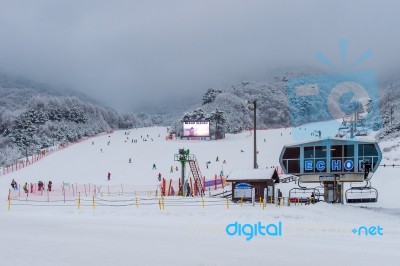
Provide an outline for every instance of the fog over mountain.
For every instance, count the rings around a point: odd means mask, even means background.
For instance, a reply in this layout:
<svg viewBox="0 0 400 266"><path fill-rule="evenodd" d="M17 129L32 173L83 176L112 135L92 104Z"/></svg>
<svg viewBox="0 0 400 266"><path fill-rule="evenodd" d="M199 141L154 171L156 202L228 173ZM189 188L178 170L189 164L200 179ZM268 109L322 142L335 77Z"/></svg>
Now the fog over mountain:
<svg viewBox="0 0 400 266"><path fill-rule="evenodd" d="M398 9L400 5L397 1L374 1L370 0L340 1L240 1L236 0L206 1L60 1L43 0L27 1L0 1L0 70L48 84L72 88L120 111L158 109L166 99L174 99L176 106L191 99L199 99L207 88L225 88L244 80L262 81L269 70L289 66L312 66L328 71L347 69L364 51L371 50L372 56L353 69L374 69L380 78L390 71L395 72L400 62L396 55L400 44L400 35ZM334 62L335 67L328 67L314 58L319 51ZM342 62L338 42L341 38L348 41L346 60Z"/></svg>

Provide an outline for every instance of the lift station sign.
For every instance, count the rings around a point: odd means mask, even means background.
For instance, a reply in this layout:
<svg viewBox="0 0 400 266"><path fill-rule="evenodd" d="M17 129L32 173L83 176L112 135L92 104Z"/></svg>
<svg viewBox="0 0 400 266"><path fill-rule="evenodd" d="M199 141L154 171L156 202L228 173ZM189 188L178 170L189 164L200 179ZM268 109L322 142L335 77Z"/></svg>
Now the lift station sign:
<svg viewBox="0 0 400 266"><path fill-rule="evenodd" d="M250 184L246 183L239 183L235 185L234 196L234 197L239 198L251 198L252 196L252 187Z"/></svg>
<svg viewBox="0 0 400 266"><path fill-rule="evenodd" d="M332 159L330 164L331 170L332 171L352 171L354 167L354 161L350 159L345 160L342 164L342 160L338 159ZM314 168L319 171L325 171L327 166L325 160L315 160L315 167L314 164L314 160L305 160L304 163L304 170L307 171L312 171L315 169Z"/></svg>
<svg viewBox="0 0 400 266"><path fill-rule="evenodd" d="M336 180L335 176L320 176L319 179L321 181L334 181Z"/></svg>

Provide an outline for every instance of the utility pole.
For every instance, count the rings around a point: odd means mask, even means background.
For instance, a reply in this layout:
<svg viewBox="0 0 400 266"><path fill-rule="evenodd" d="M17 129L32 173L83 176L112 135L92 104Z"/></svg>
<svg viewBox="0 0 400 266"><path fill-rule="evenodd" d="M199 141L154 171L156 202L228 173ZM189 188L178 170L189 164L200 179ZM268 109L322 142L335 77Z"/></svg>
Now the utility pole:
<svg viewBox="0 0 400 266"><path fill-rule="evenodd" d="M257 103L255 99L254 101L254 169L257 169L258 168L257 161L257 154L256 137L256 113Z"/></svg>
<svg viewBox="0 0 400 266"><path fill-rule="evenodd" d="M257 104L256 100L253 101L254 109L253 119L254 131L254 169L256 169L258 168L257 161L257 153L256 136L256 112Z"/></svg>
<svg viewBox="0 0 400 266"><path fill-rule="evenodd" d="M247 103L252 104L253 104L253 122L254 140L254 160L253 158L254 166L253 164L254 169L256 169L258 168L257 161L257 153L256 136L256 112L257 104L256 100L252 100L254 101L247 101Z"/></svg>

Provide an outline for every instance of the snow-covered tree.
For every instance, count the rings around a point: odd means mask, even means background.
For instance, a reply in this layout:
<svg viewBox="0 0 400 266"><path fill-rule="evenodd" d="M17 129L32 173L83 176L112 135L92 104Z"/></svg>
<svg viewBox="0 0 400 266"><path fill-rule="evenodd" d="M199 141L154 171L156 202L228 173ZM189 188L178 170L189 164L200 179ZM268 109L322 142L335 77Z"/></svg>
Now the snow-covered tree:
<svg viewBox="0 0 400 266"><path fill-rule="evenodd" d="M203 96L202 103L204 105L210 103L212 103L215 99L218 94L222 93L222 90L218 89L215 89L209 88L205 93Z"/></svg>
<svg viewBox="0 0 400 266"><path fill-rule="evenodd" d="M226 117L223 111L217 110L216 110L211 113L210 118L211 123L214 125L215 130L214 134L216 139L223 139L225 136L225 129Z"/></svg>
<svg viewBox="0 0 400 266"><path fill-rule="evenodd" d="M182 121L205 121L209 119L209 116L200 108L198 108L192 111L193 112L188 112L183 115Z"/></svg>

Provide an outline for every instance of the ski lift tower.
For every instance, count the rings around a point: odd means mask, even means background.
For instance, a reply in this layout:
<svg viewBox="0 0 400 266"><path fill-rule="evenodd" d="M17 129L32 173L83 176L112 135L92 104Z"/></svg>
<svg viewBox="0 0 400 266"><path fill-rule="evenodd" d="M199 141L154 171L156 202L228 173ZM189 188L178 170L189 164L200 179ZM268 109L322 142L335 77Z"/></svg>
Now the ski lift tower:
<svg viewBox="0 0 400 266"><path fill-rule="evenodd" d="M189 153L190 152L189 149L185 150L183 149L179 149L179 154L175 154L174 156L174 160L177 161L179 161L181 164L181 186L179 189L179 195L184 195L184 191L185 177L185 172L186 162L188 161Z"/></svg>
<svg viewBox="0 0 400 266"><path fill-rule="evenodd" d="M202 180L202 176L200 170L196 157L192 154L191 155L189 149L185 150L186 149L179 149L178 154L174 154L174 161L179 161L181 164L181 186L179 189L179 195L185 195L186 192L185 179L186 162L188 162L192 173L197 190L200 194L204 193L204 188Z"/></svg>

